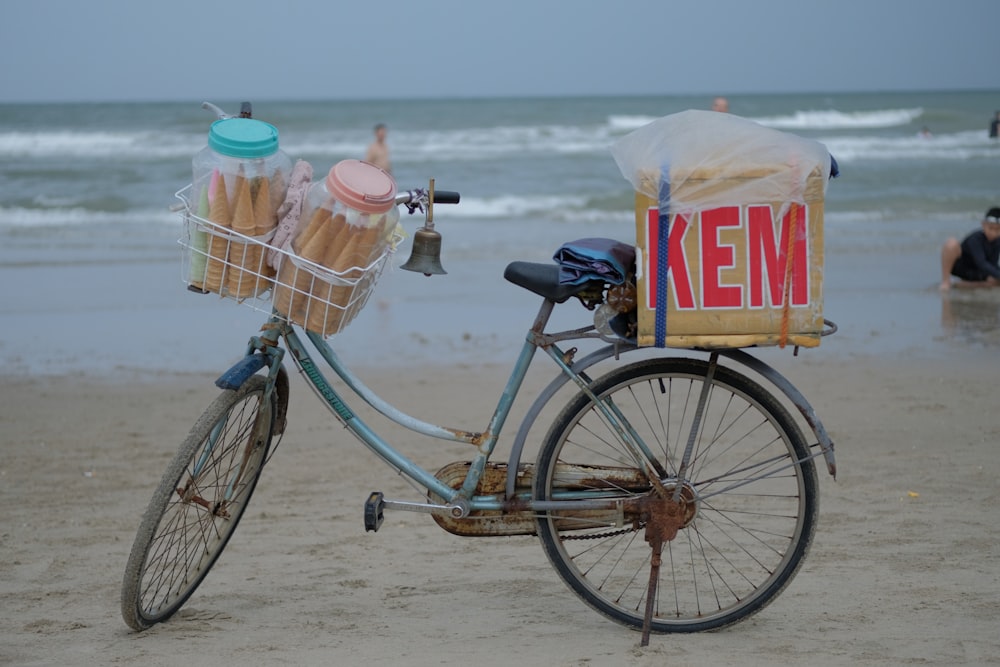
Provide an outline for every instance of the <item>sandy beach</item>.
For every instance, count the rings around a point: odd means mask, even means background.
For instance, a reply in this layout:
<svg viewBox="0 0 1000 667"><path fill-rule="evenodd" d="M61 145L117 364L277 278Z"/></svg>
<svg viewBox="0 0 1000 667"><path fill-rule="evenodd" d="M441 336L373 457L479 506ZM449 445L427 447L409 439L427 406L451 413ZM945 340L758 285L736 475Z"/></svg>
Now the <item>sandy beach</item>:
<svg viewBox="0 0 1000 667"><path fill-rule="evenodd" d="M0 663L14 665L223 664L266 665L396 664L641 665L852 665L991 664L1000 660L995 610L1000 592L1000 543L995 513L1000 495L995 365L827 354L822 349L794 358L788 353L766 354L812 400L837 444L839 478L821 474L820 522L811 552L796 579L771 606L744 623L710 634L654 636L648 648L639 647L640 636L593 613L559 581L534 538L463 539L443 532L426 516L392 512L378 534L364 533L362 500L374 488L409 499L416 494L342 430L296 376L293 380L290 425L232 542L201 588L175 618L140 634L128 630L118 614L122 571L140 515L175 448L216 390L206 374L124 373L98 380L82 376L7 376L0 385L0 424L5 453L0 467ZM409 411L455 426L482 427L504 380L505 368L455 365L440 371L397 374L379 368L366 375L373 386ZM465 456L460 447L414 438L389 429L408 452L431 468ZM548 369L531 376L526 396L549 376Z"/></svg>
<svg viewBox="0 0 1000 667"><path fill-rule="evenodd" d="M1000 526L994 516L1000 497L995 354L1000 350L1000 290L937 292L938 253L942 239L967 233L995 198L995 145L983 135L981 109L994 107L992 94L744 97L740 112L827 143L845 172L830 188L825 233L824 313L842 327L816 351L760 351L810 398L837 444L838 480L821 473L819 523L812 549L797 577L772 605L742 624L712 634L655 636L642 648L639 634L597 615L563 585L534 537L475 539L450 536L425 515L391 512L379 533L364 533L362 503L372 489L406 501L421 497L340 427L298 377L293 377L289 427L228 549L186 606L170 621L136 634L119 617L123 569L141 516L161 475L194 421L216 394L214 376L236 360L265 315L183 289L170 193L188 180L190 155L204 144L207 121L187 105L145 105L109 116L105 106L46 107L67 131L38 135L34 115L18 108L0 132L0 152L15 156L0 182L0 277L8 286L0 306L9 335L0 344L0 665L699 665L978 665L1000 662L996 612L1000 599ZM698 105L699 99L588 100L413 102L392 135L400 183L412 188L433 174L440 186L463 191L463 205L438 212L447 275L431 278L387 269L375 297L334 345L386 399L431 422L477 431L485 427L539 299L500 278L509 260L547 261L564 241L591 236L634 239L633 196L606 151L609 142L661 115ZM289 103L276 106L275 117L288 116L287 150L325 168L364 147L381 102L365 106ZM430 471L471 456L464 447L422 439L373 417L371 424ZM544 361L532 371L494 458L503 462L526 405L554 372ZM593 315L573 302L555 312L552 330L585 326ZM524 460L533 461L551 412L531 436ZM915 136L929 116L934 122L934 141ZM24 155L23 133L37 140Z"/></svg>

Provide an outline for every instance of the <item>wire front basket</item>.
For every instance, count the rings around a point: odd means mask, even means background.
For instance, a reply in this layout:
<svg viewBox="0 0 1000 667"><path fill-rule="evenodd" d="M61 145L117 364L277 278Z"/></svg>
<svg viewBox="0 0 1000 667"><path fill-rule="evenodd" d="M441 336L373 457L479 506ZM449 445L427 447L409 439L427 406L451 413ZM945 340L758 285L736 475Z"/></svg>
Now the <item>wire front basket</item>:
<svg viewBox="0 0 1000 667"><path fill-rule="evenodd" d="M181 200L184 234L178 242L182 247L182 280L192 292L217 294L267 314L273 314L325 337L340 332L358 315L367 302L389 257L403 236L395 232L385 250L368 265L336 271L296 255L291 249L278 248L270 243L274 236L274 230L260 236L248 236L196 215L191 209L188 186L175 195Z"/></svg>

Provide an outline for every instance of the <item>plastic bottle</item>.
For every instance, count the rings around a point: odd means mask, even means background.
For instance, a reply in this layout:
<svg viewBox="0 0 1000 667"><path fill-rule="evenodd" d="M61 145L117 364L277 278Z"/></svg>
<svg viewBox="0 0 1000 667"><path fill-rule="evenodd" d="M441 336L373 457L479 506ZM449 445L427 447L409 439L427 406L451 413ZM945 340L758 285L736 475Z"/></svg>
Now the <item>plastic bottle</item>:
<svg viewBox="0 0 1000 667"><path fill-rule="evenodd" d="M291 170L291 159L279 148L278 131L273 125L252 118L226 118L213 123L209 131L207 146L193 157L192 202L198 202L196 214L212 224L200 225L192 234L191 286L237 298L255 296L269 287L269 269L263 259L262 244L277 225L276 213L287 192L287 179ZM229 234L229 229L243 236L256 238L258 242L248 242L239 236Z"/></svg>

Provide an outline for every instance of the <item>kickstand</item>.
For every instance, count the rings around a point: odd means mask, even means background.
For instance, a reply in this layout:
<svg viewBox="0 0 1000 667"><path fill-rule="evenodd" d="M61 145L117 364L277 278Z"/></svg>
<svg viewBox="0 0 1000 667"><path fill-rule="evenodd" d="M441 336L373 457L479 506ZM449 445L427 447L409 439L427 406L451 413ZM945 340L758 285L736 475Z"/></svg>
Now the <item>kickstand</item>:
<svg viewBox="0 0 1000 667"><path fill-rule="evenodd" d="M651 493L643 499L645 507L641 514L645 521L645 540L651 548L650 573L643 624L641 646L648 646L651 630L652 618L655 608L660 570L662 562L662 551L664 543L673 540L681 527L685 524L686 506L686 499L675 500L669 497L660 497Z"/></svg>
<svg viewBox="0 0 1000 667"><path fill-rule="evenodd" d="M650 546L652 551L650 573L646 602L641 641L640 645L644 647L649 645L652 615L653 615L662 558L662 549L663 543L662 538L657 531L651 535L647 534L650 539Z"/></svg>

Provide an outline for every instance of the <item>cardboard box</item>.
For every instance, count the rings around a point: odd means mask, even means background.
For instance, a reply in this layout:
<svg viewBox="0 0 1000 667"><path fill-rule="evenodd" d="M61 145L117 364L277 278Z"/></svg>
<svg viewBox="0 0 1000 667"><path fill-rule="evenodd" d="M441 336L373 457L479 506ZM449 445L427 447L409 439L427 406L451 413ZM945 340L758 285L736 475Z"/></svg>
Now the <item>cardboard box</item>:
<svg viewBox="0 0 1000 667"><path fill-rule="evenodd" d="M671 210L667 201L667 216L661 216L658 201L637 191L635 201L637 234L638 342L640 346L719 348L779 345L817 347L823 327L823 224L825 175L818 169L809 174L802 203L741 204L696 211ZM671 173L669 183L679 183L680 189L697 188L698 197L724 198L726 189L740 189L750 179L766 178L788 167L756 166L736 173L707 170ZM670 200L692 200L684 191L670 191ZM644 172L640 178L659 180L659 172ZM643 187L655 193L659 188Z"/></svg>

